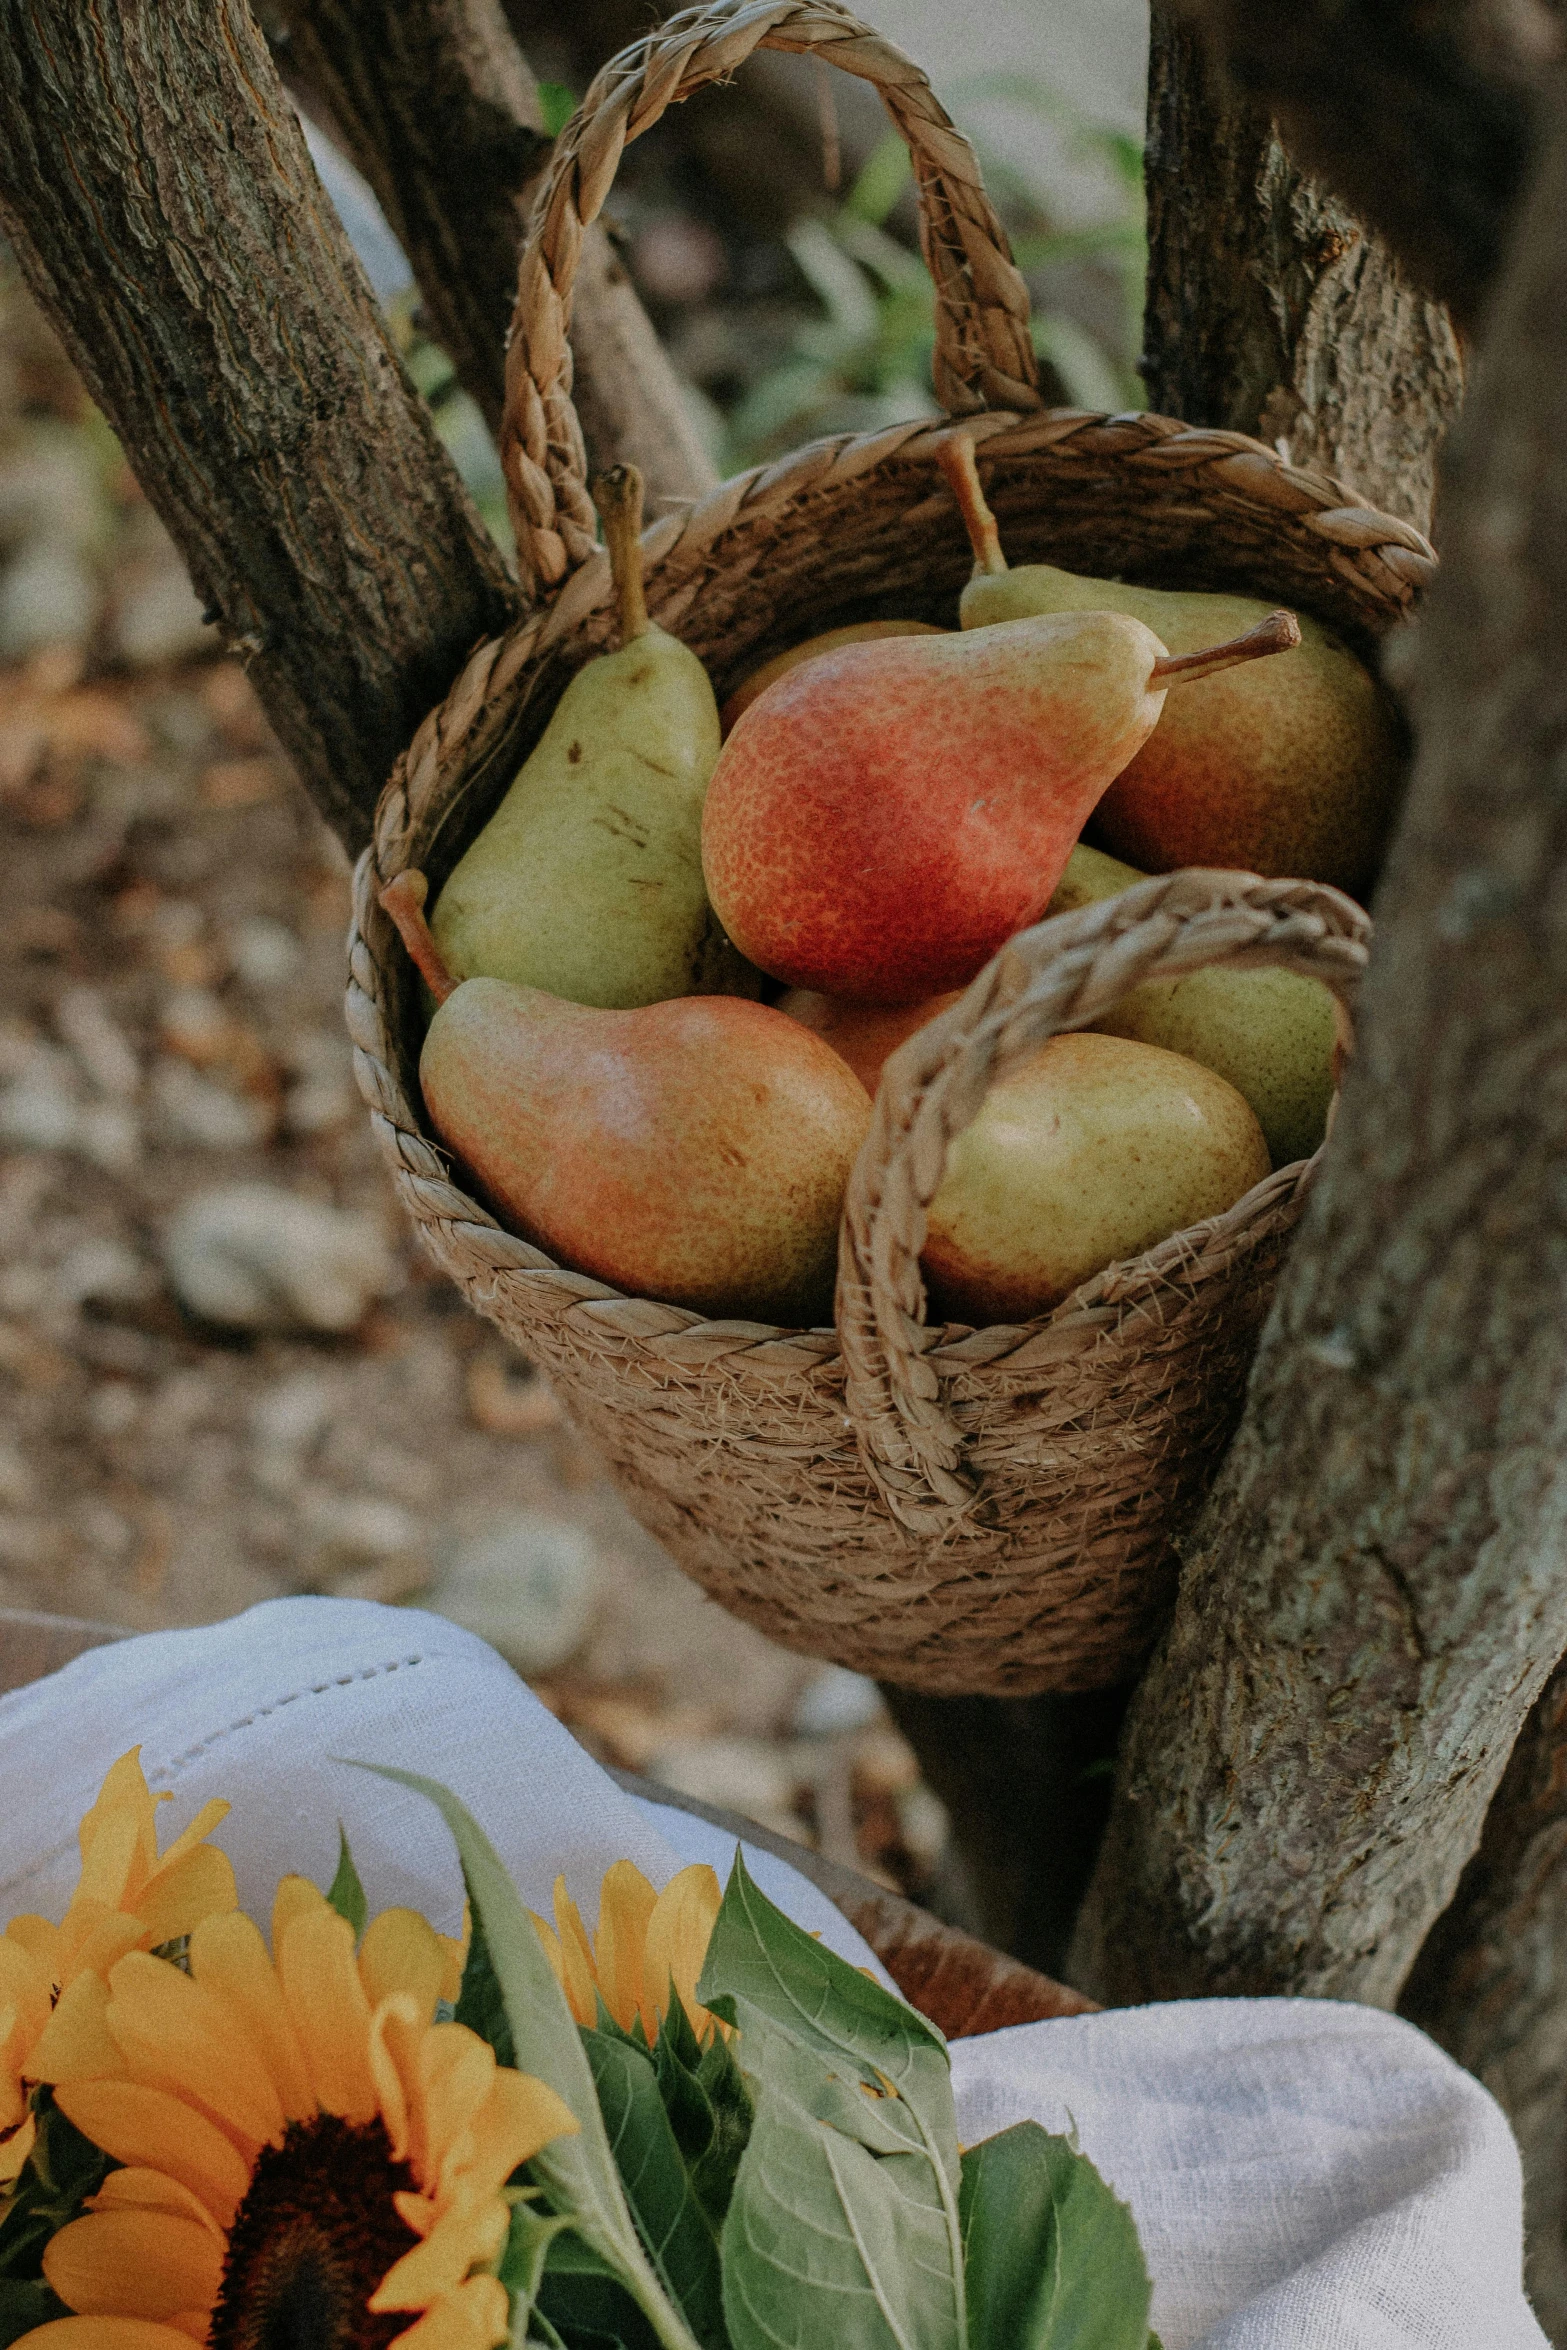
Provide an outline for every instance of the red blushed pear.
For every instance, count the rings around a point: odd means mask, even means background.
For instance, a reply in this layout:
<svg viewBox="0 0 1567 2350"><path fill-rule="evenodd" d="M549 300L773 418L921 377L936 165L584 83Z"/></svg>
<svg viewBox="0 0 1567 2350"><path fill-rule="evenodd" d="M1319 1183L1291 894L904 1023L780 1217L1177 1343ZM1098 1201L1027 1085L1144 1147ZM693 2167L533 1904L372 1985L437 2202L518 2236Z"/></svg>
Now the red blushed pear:
<svg viewBox="0 0 1567 2350"><path fill-rule="evenodd" d="M910 1005L869 1004L796 989L781 997L777 1009L824 1039L857 1076L870 1094L874 1096L885 1061L906 1039L957 1001L961 990L947 991Z"/></svg>
<svg viewBox="0 0 1567 2350"><path fill-rule="evenodd" d="M634 1295L652 1296L702 1313L804 1326L830 1317L840 1214L850 1169L870 1123L868 1093L824 1042L774 1009L738 997L682 997L622 1011L583 1006L519 984L481 977L455 983L424 922L425 877L407 871L380 896L437 1003L420 1056L420 1083L431 1122L499 1215L560 1260Z"/></svg>
<svg viewBox="0 0 1567 2350"><path fill-rule="evenodd" d="M966 984L1006 939L1041 916L1088 814L1156 725L1169 688L1297 642L1294 619L1280 612L1232 642L1173 659L1149 627L1123 613L1068 611L956 635L904 637L852 644L783 675L738 721L712 775L702 821L703 864L711 901L728 935L751 962L794 987L871 1003L906 1004Z"/></svg>

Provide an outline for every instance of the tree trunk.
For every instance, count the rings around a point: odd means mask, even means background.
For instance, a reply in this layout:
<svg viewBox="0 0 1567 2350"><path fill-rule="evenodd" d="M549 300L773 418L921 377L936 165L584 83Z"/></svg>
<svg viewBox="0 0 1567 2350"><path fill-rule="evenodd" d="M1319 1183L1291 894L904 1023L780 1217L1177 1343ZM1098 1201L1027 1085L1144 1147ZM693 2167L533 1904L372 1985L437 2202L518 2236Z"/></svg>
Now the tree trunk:
<svg viewBox="0 0 1567 2350"><path fill-rule="evenodd" d="M1073 1952L1078 1982L1116 2000L1217 1991L1304 1992L1390 2004L1471 1854L1519 1729L1567 1640L1567 1599L1558 1564L1567 1535L1567 1120L1567 682L1559 652L1567 618L1567 238L1567 90L1563 90L1491 324L1483 373L1456 438L1446 494L1447 561L1419 630L1419 760L1379 901L1379 932L1337 1126L1258 1355L1241 1432L1190 1542L1174 1622L1131 1708L1112 1818Z"/></svg>
<svg viewBox="0 0 1567 2350"><path fill-rule="evenodd" d="M1426 527L1437 452L1462 395L1462 364L1446 313L1411 290L1386 248L1291 166L1265 117L1228 88L1199 35L1157 0L1152 13L1146 166L1150 244L1144 367L1150 407L1192 422L1288 439L1293 460L1343 474L1367 498ZM931 1783L944 1798L981 1929L1026 1962L1056 1972L1105 1818L1108 1768L1128 1691L1107 1692L1096 1706L1076 1700L913 1700L885 1692Z"/></svg>
<svg viewBox="0 0 1567 2350"><path fill-rule="evenodd" d="M1150 255L1143 366L1150 406L1191 422L1248 432L1286 446L1292 463L1338 473L1371 503L1429 528L1436 453L1461 401L1464 374L1457 341L1446 311L1415 288L1388 247L1290 162L1267 115L1228 85L1202 33L1156 2L1152 13L1146 166Z"/></svg>
<svg viewBox="0 0 1567 2350"><path fill-rule="evenodd" d="M1535 89L1561 47L1562 0L1294 0L1288 9L1258 9L1252 0L1185 0L1219 40L1233 77L1280 120L1290 150L1390 241L1415 282L1449 305L1466 331L1476 326L1500 262L1528 164Z"/></svg>
<svg viewBox="0 0 1567 2350"><path fill-rule="evenodd" d="M29 283L110 422L227 642L244 655L266 710L313 797L352 850L364 844L376 798L396 756L478 639L503 628L519 606L515 590L386 337L368 287L319 182L246 0L0 0L0 219Z"/></svg>
<svg viewBox="0 0 1567 2350"><path fill-rule="evenodd" d="M497 436L504 399L504 355L536 175L549 153L537 88L496 0L286 0L287 62L325 109L377 197L414 270L431 329ZM602 228L590 230L577 285L574 320L575 396L594 467L630 460L642 470L652 504L697 500L718 482L681 386Z"/></svg>
<svg viewBox="0 0 1567 2350"><path fill-rule="evenodd" d="M1429 1935L1406 1986L1399 2010L1426 2030L1490 2088L1509 2115L1520 2142L1525 2172L1527 2283L1538 2313L1559 2342L1567 2338L1567 1666L1557 1665L1517 1742L1489 1814L1478 1851L1463 1873L1456 1898Z"/></svg>

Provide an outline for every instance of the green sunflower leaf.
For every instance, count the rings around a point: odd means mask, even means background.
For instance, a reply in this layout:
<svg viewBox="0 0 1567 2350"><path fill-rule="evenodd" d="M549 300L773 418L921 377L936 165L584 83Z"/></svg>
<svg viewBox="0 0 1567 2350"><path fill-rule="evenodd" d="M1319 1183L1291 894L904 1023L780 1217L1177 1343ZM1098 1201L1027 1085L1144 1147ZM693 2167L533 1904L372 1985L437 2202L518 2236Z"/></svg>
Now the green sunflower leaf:
<svg viewBox="0 0 1567 2350"><path fill-rule="evenodd" d="M734 2350L776 2350L780 2341L830 2341L840 2350L964 2350L968 2340L958 2195L960 2164L946 2043L932 2025L794 1924L761 1895L738 1852L696 1995L739 2029L739 2060L755 2099L755 2116L721 2237L724 2309Z"/></svg>
<svg viewBox="0 0 1567 2350"><path fill-rule="evenodd" d="M674 1996L652 2053L658 2087L694 2191L716 2231L720 2229L731 2200L739 2163L750 2135L754 2108L740 2068L727 2037L715 2031L705 2045L699 2042L678 1997Z"/></svg>
<svg viewBox="0 0 1567 2350"><path fill-rule="evenodd" d="M968 2297L970 2350L1006 2343L1008 2350L1148 2350L1150 2286L1132 2214L1071 2140L1025 2121L970 2149L963 2157L960 2195Z"/></svg>
<svg viewBox="0 0 1567 2350"><path fill-rule="evenodd" d="M33 2329L72 2314L42 2279L30 2280L0 2278L0 2350L4 2350Z"/></svg>
<svg viewBox="0 0 1567 2350"><path fill-rule="evenodd" d="M581 2034L616 2164L642 2241L663 2285L705 2350L725 2350L717 2228L696 2192L663 2101L653 2060L621 2034L584 2029Z"/></svg>
<svg viewBox="0 0 1567 2350"><path fill-rule="evenodd" d="M334 1878L326 1893L326 1898L333 1909L349 1922L357 1942L363 1935L368 1919L368 1902L352 1856L345 1829L340 1821L340 1854Z"/></svg>
<svg viewBox="0 0 1567 2350"><path fill-rule="evenodd" d="M658 2350L658 2338L617 2275L575 2232L569 2229L550 2245L538 2292L537 2315L563 2350Z"/></svg>
<svg viewBox="0 0 1567 2350"><path fill-rule="evenodd" d="M515 2067L552 2087L581 2124L578 2134L557 2139L544 2147L529 2166L530 2177L543 2189L554 2213L571 2220L574 2231L623 2283L663 2350L697 2350L693 2335L658 2283L628 2207L596 2097L593 2075L573 2018L530 1916L489 1839L459 1799L434 1780L393 1767L368 1763L357 1765L425 1796L441 1812L456 1842L476 1935L482 1930L512 2038Z"/></svg>
<svg viewBox="0 0 1567 2350"><path fill-rule="evenodd" d="M516 2057L503 1994L480 1917L475 1909L471 1916L470 1938L454 2018L487 2042L501 2065L515 2067Z"/></svg>

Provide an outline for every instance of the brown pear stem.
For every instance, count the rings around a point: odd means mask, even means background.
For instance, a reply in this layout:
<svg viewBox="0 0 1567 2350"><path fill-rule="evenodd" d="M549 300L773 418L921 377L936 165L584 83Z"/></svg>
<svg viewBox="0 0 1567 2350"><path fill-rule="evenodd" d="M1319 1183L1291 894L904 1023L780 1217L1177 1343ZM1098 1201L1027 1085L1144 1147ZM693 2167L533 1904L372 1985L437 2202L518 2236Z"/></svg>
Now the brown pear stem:
<svg viewBox="0 0 1567 2350"><path fill-rule="evenodd" d="M427 876L416 869L407 869L387 884L379 894L379 902L397 928L410 957L438 1003L444 1003L459 984L444 959L434 939L423 911L428 894Z"/></svg>
<svg viewBox="0 0 1567 2350"><path fill-rule="evenodd" d="M598 476L592 484L592 495L602 523L617 594L622 643L627 645L648 632L650 624L645 598L644 564L641 540L644 480L635 465L617 464Z"/></svg>
<svg viewBox="0 0 1567 2350"><path fill-rule="evenodd" d="M969 432L953 432L942 437L937 446L937 460L955 496L975 556L975 577L1005 574L1009 567L1000 545L997 521L985 498L978 472L973 437Z"/></svg>
<svg viewBox="0 0 1567 2350"><path fill-rule="evenodd" d="M1240 635L1216 646L1181 656L1165 654L1154 662L1148 682L1153 689L1193 681L1238 664L1292 649L1301 643L1300 623L1289 611L1277 610Z"/></svg>

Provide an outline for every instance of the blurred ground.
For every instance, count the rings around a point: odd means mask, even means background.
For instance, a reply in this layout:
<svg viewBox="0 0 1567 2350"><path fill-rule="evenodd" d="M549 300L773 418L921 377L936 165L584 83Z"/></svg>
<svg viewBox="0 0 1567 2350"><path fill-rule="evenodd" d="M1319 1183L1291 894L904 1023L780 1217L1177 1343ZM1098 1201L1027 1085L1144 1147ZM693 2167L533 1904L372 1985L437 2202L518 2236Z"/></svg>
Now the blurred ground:
<svg viewBox="0 0 1567 2350"><path fill-rule="evenodd" d="M417 1257L392 1205L352 1082L341 1004L347 863L294 784L236 663L218 658L178 558L0 251L0 1601L145 1629L215 1619L280 1592L333 1591L440 1608L495 1641L593 1751L795 1835L908 1891L930 1894L945 1836L944 1818L868 1683L780 1652L703 1599L634 1523L545 1388ZM846 113L847 172L831 187L813 158L790 220L738 216L706 162L647 143L618 187L612 229L727 468L826 429L866 426L929 408L930 294L912 242L905 160L874 122L858 162ZM993 11L983 41L949 9L902 0L883 14L981 136L1038 305L1038 341L1057 392L1099 406L1132 397L1141 248L1136 128L1144 12L1140 0ZM405 265L362 184L315 129L311 146L445 437L493 529L507 537L495 452L441 353L424 339Z"/></svg>
<svg viewBox="0 0 1567 2350"><path fill-rule="evenodd" d="M212 1620L285 1591L341 1591L443 1608L497 1641L595 1752L797 1834L816 1834L834 1855L918 1888L941 1840L940 1816L866 1685L779 1652L704 1600L632 1521L548 1394L418 1258L396 1219L353 1085L340 1013L347 864L291 780L236 664L188 661L80 684L67 655L0 670L0 1602L148 1627ZM179 1302L204 1269L178 1212L263 1185L219 1270L250 1275L253 1307L280 1327L223 1331ZM290 1299L265 1256L265 1214L287 1218L292 1202L331 1208L310 1297ZM350 1322L338 1332L305 1327L309 1311Z"/></svg>

